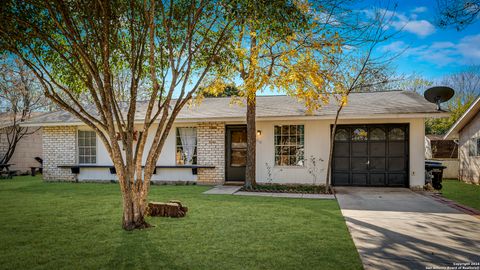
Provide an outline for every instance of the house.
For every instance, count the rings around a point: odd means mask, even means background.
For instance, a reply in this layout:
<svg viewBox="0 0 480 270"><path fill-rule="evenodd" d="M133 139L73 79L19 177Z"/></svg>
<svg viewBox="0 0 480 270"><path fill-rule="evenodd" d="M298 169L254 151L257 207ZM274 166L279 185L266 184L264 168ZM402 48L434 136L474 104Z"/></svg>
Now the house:
<svg viewBox="0 0 480 270"><path fill-rule="evenodd" d="M479 113L480 109L480 97L478 97L465 112L452 126L445 135L443 139L458 140L459 154L459 179L466 182L480 184L480 117Z"/></svg>
<svg viewBox="0 0 480 270"><path fill-rule="evenodd" d="M442 135L438 135L430 134L426 136L427 146L430 150L429 155L426 156L427 159L441 162L447 168L443 170L443 178L458 179L459 169L458 149L458 145L456 140L444 140Z"/></svg>
<svg viewBox="0 0 480 270"><path fill-rule="evenodd" d="M42 139L42 132L41 128L36 127L32 127L25 131L25 134L17 144L13 156L8 162L11 165L10 170L18 171L18 173L26 173L31 171L30 167L39 167L40 165L35 159L35 157L43 158ZM11 141L11 135L9 139L7 134L11 134L9 129L12 128L13 123L9 113L0 113L0 158L3 157L10 147ZM36 116L41 115L38 113L32 113L32 116Z"/></svg>
<svg viewBox="0 0 480 270"><path fill-rule="evenodd" d="M445 117L447 113L438 111L435 106L416 93L405 91L385 91L387 92L351 93L347 106L342 111L337 129L332 173L334 185L365 186L416 187L424 185L425 119L429 117ZM156 182L171 181L194 182L200 184L219 184L244 181L247 148L246 144L245 107L231 102L231 98L206 98L199 104L184 108L178 116L157 163L157 168L152 180ZM333 102L312 113L308 112L303 103L289 96L258 96L257 101L257 182L316 184L325 183L331 129L335 116L337 105ZM67 112L59 111L33 119L24 125L43 127L44 175L45 180L108 181L116 180L115 170L102 142L88 127ZM140 105L136 117L140 122L145 112Z"/></svg>

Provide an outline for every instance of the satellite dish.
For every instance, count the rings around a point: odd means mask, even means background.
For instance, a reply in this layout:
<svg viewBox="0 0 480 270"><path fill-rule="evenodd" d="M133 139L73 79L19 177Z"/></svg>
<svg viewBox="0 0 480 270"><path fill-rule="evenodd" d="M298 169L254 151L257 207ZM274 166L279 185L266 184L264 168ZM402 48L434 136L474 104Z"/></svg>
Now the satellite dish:
<svg viewBox="0 0 480 270"><path fill-rule="evenodd" d="M426 90L424 94L425 99L432 103L438 104L437 105L437 110L441 110L440 104L449 100L453 97L455 92L452 88L445 86L435 86L437 87L432 87Z"/></svg>

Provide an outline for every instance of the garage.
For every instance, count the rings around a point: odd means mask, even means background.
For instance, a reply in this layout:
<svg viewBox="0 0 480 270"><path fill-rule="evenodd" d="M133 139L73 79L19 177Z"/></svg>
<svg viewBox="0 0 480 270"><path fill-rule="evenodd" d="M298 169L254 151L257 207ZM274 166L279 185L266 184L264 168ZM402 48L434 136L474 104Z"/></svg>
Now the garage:
<svg viewBox="0 0 480 270"><path fill-rule="evenodd" d="M408 137L409 126L404 124L390 124L388 125L338 125L335 136L332 172L332 184L336 186L366 186L389 187L407 187L409 182L408 177L409 148Z"/></svg>

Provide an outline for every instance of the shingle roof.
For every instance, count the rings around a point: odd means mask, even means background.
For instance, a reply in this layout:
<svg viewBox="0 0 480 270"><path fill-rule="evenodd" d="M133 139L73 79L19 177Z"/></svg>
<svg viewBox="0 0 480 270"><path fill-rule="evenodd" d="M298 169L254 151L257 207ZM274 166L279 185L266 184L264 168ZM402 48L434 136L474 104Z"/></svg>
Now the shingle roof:
<svg viewBox="0 0 480 270"><path fill-rule="evenodd" d="M342 111L341 116L344 118L358 118L363 116L401 114L436 114L443 113L436 110L436 105L429 102L420 95L416 93L408 91L386 91L384 92L376 92L354 93L350 94L347 105ZM274 96L258 96L256 112L258 118L289 117L310 117L333 118L339 105L332 101L328 104L324 105L318 110L309 115L303 103L290 96L284 96L276 95ZM244 118L246 113L246 106L232 101L232 98L227 97L225 98L206 98L200 103L185 107L178 115L177 120L181 120L186 121L190 120L195 121L222 119ZM59 111L31 119L27 124L33 125L72 123L80 123L80 121L69 113L64 111ZM140 102L135 119L142 120L145 114L145 107Z"/></svg>
<svg viewBox="0 0 480 270"><path fill-rule="evenodd" d="M0 115L0 129L2 129L8 127L13 126L14 122L14 114L9 112L1 112ZM44 114L43 112L31 112L30 115L31 118L34 118L40 116ZM17 123L17 125L20 120L21 116L19 115L17 115L17 120L16 118Z"/></svg>

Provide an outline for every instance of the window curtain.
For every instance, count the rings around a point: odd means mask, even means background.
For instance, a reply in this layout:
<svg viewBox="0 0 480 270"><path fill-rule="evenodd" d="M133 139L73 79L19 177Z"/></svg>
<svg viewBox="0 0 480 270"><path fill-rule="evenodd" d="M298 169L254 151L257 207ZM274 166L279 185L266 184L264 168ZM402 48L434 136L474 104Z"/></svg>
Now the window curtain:
<svg viewBox="0 0 480 270"><path fill-rule="evenodd" d="M193 163L193 158L195 150L197 138L196 137L196 128L179 128L179 133L185 158L185 164L190 165Z"/></svg>

